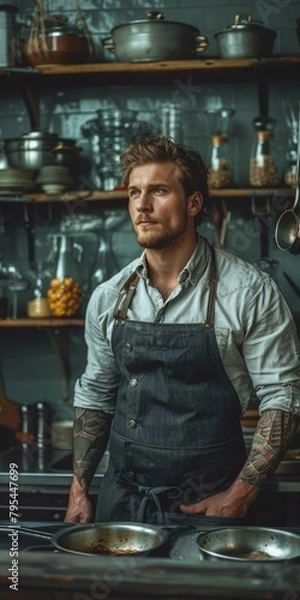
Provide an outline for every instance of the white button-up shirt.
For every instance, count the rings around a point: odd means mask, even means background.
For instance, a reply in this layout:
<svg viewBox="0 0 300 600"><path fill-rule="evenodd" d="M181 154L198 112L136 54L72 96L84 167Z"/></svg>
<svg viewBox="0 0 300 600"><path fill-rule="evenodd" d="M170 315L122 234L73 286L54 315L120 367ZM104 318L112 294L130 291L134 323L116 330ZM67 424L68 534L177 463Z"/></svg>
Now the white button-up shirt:
<svg viewBox="0 0 300 600"><path fill-rule="evenodd" d="M217 277L218 281L215 306L214 325L219 352L224 368L240 400L242 413L248 407L250 400L257 399L260 412L269 409L277 409L300 415L300 361L299 342L295 325L289 308L275 282L266 274L253 265L223 250L215 249ZM178 277L178 284L166 301L149 281L144 253L112 278L98 286L92 293L86 312L85 335L88 351L86 370L75 385L74 406L100 410L111 414L114 410L120 375L112 350L113 310L122 286L133 272L137 272L140 280L128 311L128 320L158 323L200 323L205 321L209 291L209 280L211 265L211 254L207 240L199 235L197 246L192 256Z"/></svg>

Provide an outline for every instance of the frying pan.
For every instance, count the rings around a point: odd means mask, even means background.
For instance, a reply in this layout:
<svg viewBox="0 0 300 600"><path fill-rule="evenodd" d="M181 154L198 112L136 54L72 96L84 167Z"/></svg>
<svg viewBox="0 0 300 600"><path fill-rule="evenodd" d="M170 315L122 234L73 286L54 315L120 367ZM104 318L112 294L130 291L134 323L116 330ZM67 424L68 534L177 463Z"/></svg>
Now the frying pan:
<svg viewBox="0 0 300 600"><path fill-rule="evenodd" d="M69 527L66 523L66 528L52 535L39 530L21 526L20 529L23 533L31 535L36 538L49 539L54 547L59 551L79 555L88 555L88 556L105 554L116 555L144 555L163 546L172 541L179 535L188 531L194 531L195 527L191 525L172 528L173 529L139 523L115 522L83 524Z"/></svg>
<svg viewBox="0 0 300 600"><path fill-rule="evenodd" d="M300 560L300 536L286 531L262 527L246 527L216 529L199 535L196 540L197 545L203 558L211 560L223 559L237 561L249 561L278 562L296 560Z"/></svg>

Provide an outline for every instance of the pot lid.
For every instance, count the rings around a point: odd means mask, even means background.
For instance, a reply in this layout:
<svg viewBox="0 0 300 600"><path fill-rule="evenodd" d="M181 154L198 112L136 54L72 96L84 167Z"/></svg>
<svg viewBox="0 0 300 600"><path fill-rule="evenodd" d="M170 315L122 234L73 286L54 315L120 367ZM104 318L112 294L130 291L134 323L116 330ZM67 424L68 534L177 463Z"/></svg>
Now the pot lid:
<svg viewBox="0 0 300 600"><path fill-rule="evenodd" d="M170 24L174 25L178 25L186 27L190 27L192 29L198 34L199 30L192 25L185 23L175 21L165 20L163 12L158 11L151 11L146 14L147 18L145 19L135 20L120 24L114 27L111 31L111 34L119 28L129 25L148 24L152 23L156 25L158 23Z"/></svg>
<svg viewBox="0 0 300 600"><path fill-rule="evenodd" d="M278 36L276 32L270 29L265 28L262 22L258 21L254 21L251 14L236 14L234 19L234 23L216 34L217 35L220 33L231 31L239 30L256 30L262 32L260 33L267 32L272 32L276 36Z"/></svg>
<svg viewBox="0 0 300 600"><path fill-rule="evenodd" d="M68 25L55 25L57 26L50 27L45 29L45 34L48 36L58 36L71 35L80 36L85 35L83 31L79 27Z"/></svg>
<svg viewBox="0 0 300 600"><path fill-rule="evenodd" d="M58 134L39 131L32 131L27 134L24 134L20 137L22 137L22 139L46 139L50 138L52 139L56 139L58 138Z"/></svg>

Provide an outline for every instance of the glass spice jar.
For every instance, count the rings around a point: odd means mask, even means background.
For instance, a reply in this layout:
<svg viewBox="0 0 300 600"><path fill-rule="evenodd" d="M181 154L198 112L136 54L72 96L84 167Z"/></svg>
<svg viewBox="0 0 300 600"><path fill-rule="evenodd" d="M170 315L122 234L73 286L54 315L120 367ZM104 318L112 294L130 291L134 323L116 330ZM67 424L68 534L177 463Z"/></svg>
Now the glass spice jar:
<svg viewBox="0 0 300 600"><path fill-rule="evenodd" d="M250 159L249 180L252 187L263 188L269 188L277 187L280 183L281 180L277 164L274 146L273 132L266 129L260 129L256 132L254 145L251 158Z"/></svg>
<svg viewBox="0 0 300 600"><path fill-rule="evenodd" d="M233 183L232 168L231 170L228 143L228 136L224 134L215 134L211 136L212 145L209 166L208 184L211 189L227 188L232 187Z"/></svg>

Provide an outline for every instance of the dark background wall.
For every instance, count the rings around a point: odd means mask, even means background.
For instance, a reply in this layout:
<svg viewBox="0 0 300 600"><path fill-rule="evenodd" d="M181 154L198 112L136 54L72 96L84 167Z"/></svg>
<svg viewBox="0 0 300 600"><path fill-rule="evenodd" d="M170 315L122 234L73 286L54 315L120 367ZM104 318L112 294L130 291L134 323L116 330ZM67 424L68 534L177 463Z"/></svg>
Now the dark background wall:
<svg viewBox="0 0 300 600"><path fill-rule="evenodd" d="M43 89L41 101L41 129L69 138L75 138L83 149L80 155L79 168L83 184L88 189L97 189L97 179L93 170L89 140L83 136L81 127L104 107L130 108L139 111L139 118L146 121L159 133L162 102L177 102L182 112L182 142L198 149L208 161L210 142L209 130L203 112L212 98L235 111L230 124L230 154L236 183L240 186L248 187L249 160L254 139L252 122L259 112L257 93L253 82L219 82L217 78L210 84L196 82L183 76L169 85L133 86L104 86L84 87L78 78L78 87L69 89L63 85L54 91ZM274 54L299 54L299 46L295 32L296 18L300 16L298 1L278 0L239 2L232 0L202 0L146 2L139 1L81 0L81 6L95 44L97 61L111 61L115 58L102 47L101 40L108 35L115 25L135 19L144 19L148 10L162 9L166 19L193 24L209 39L209 46L203 57L216 56L218 52L214 33L232 24L236 13L249 13L269 28L277 31ZM70 355L70 378L67 401L62 399L66 392L61 383L61 367L58 354L59 332L36 329L0 329L0 349L7 395L17 402L35 403L41 397L51 403L56 416L70 415L74 382L83 370L86 352L82 329L72 328L69 333ZM45 205L35 208L36 230L36 257L42 267L45 289L55 269L55 258L51 261L52 235L68 224L71 217L81 215L84 222L94 223L86 233L78 232L75 240L83 246L83 260L79 268L85 292L85 303L80 313L83 317L87 299L93 287L91 276L95 266L97 248L103 236L108 247L103 266L106 278L140 253L132 233L124 201L118 205L100 204L91 208L86 202L77 205L65 203L49 207ZM274 241L274 232L277 215L276 209L271 204L271 217L264 231L265 238L262 245L262 219L251 211L251 201L246 199L234 205L228 239L228 248L253 263L266 253L277 262L275 277L294 313L300 312L298 307L299 299L286 282L283 272L290 274L299 285L299 257L278 251ZM0 207L0 260L14 263L30 282L30 289L19 294L18 308L20 316L25 316L27 303L32 296L35 274L28 265L27 240L24 224L25 215L23 205L1 202ZM297 113L300 96L300 86L298 81L284 83L274 82L270 84L269 113L277 122L275 133L276 153L281 169L284 170L288 137L282 102L288 99ZM18 94L0 95L0 139L17 137L30 131L30 123L23 100ZM73 4L54 0L45 3L46 11L53 13L67 13L70 22L76 22L77 16ZM28 1L15 2L20 10L19 20L24 32L28 30L33 3ZM214 242L214 233L210 219L206 218L201 228L202 233Z"/></svg>

